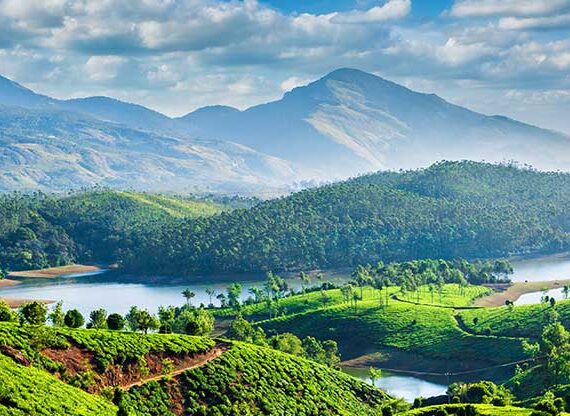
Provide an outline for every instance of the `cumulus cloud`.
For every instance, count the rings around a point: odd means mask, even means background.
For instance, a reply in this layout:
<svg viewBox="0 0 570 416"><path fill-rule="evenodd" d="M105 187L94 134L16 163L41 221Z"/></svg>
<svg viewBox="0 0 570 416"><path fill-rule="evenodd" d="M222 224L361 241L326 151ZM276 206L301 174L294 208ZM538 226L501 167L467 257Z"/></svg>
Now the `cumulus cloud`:
<svg viewBox="0 0 570 416"><path fill-rule="evenodd" d="M570 28L570 13L564 14L554 16L536 17L525 18L509 17L502 18L499 22L499 27L503 29L510 30L554 30L562 28Z"/></svg>
<svg viewBox="0 0 570 416"><path fill-rule="evenodd" d="M365 11L354 11L343 13L338 13L334 15L332 21L342 23L367 23L382 22L406 17L411 12L411 0L390 0L382 6L373 7Z"/></svg>
<svg viewBox="0 0 570 416"><path fill-rule="evenodd" d="M286 92L290 91L295 88L301 86L308 84L310 80L294 76L293 77L289 77L280 83L280 87L282 92Z"/></svg>
<svg viewBox="0 0 570 416"><path fill-rule="evenodd" d="M517 16L540 16L552 14L570 8L570 0L549 0L545 1L529 0L460 0L455 2L451 9L451 15L457 17L474 17L504 15Z"/></svg>
<svg viewBox="0 0 570 416"><path fill-rule="evenodd" d="M91 80L96 81L108 81L116 77L121 67L126 61L126 59L119 56L92 56L87 61L85 65L85 71Z"/></svg>

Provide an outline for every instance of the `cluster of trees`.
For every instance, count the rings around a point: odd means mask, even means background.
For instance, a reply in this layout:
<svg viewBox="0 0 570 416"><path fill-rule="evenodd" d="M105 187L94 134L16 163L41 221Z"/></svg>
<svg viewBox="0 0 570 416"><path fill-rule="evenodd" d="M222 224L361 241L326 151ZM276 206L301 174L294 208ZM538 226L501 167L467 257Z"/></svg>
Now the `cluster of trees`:
<svg viewBox="0 0 570 416"><path fill-rule="evenodd" d="M189 305L185 305L181 307L161 306L156 317L147 310L133 306L125 316L115 313L108 314L105 309L98 309L91 312L86 327L90 329L108 329L117 331L126 330L137 332L157 331L161 333L177 333L202 336L210 334L214 330L215 318L209 311L202 307L198 308ZM62 302L57 303L50 312L44 303L35 301L22 305L17 312L12 311L5 302L0 301L0 321L9 322L18 322L36 326L44 325L48 322L55 327L82 328L86 322L85 318L76 308L64 312Z"/></svg>
<svg viewBox="0 0 570 416"><path fill-rule="evenodd" d="M99 190L63 197L39 195L9 195L0 198L0 269L14 270L63 264L74 260L115 262L128 270L140 273L185 274L197 273L302 270L351 266L423 258L492 258L517 253L564 250L569 247L570 216L567 210L570 200L570 175L562 173L544 173L509 165L495 165L471 162L444 162L422 170L398 173L380 173L296 193L290 196L260 203L252 207L196 218L185 211L170 216L171 204L164 209L156 209L157 202L145 203L120 193Z"/></svg>
<svg viewBox="0 0 570 416"><path fill-rule="evenodd" d="M232 321L226 334L228 338L251 343L262 346L271 347L277 350L295 355L304 357L316 362L333 367L337 366L340 361L340 356L336 341L330 340L320 341L310 335L302 339L291 333L283 333L268 337L261 327L255 327L239 314Z"/></svg>
<svg viewBox="0 0 570 416"><path fill-rule="evenodd" d="M239 210L193 221L185 219L165 225L153 239L146 241L129 257L122 259L125 267L139 272L158 271L162 273L183 274L214 272L244 272L256 270L306 270L406 260L417 258L484 258L501 257L517 253L565 250L569 245L570 216L567 207L570 202L570 175L562 173L543 173L511 166L501 166L468 162L446 162L424 170L394 174L380 173L363 178L303 191L284 198L264 202L248 210Z"/></svg>
<svg viewBox="0 0 570 416"><path fill-rule="evenodd" d="M387 289L392 286L399 286L403 293L415 293L419 298L421 288L427 288L431 296L431 303L434 303L434 297L437 292L441 298L443 286L450 283L458 284L461 291L469 284L508 282L509 275L513 273L513 267L508 261L504 260L470 262L462 259L448 261L444 260L423 259L399 263L394 262L386 264L380 261L376 266L357 266L352 273L353 280L341 286L341 292L345 301L352 303L355 309L357 302L363 298L362 291L365 286L371 286L379 291L379 299L382 300L381 293L383 289ZM385 304L389 303L388 290L385 290ZM360 287L360 295L355 289Z"/></svg>
<svg viewBox="0 0 570 416"><path fill-rule="evenodd" d="M473 383L454 383L449 386L447 393L453 403L479 403L492 404L496 406L507 406L511 404L514 397L512 393L505 387L489 381L481 381Z"/></svg>

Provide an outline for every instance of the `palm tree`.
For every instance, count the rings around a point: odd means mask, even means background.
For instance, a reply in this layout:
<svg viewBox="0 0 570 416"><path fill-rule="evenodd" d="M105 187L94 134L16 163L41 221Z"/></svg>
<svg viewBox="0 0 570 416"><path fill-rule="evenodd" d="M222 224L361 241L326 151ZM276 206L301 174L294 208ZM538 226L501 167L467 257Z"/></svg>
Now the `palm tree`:
<svg viewBox="0 0 570 416"><path fill-rule="evenodd" d="M187 288L182 291L182 294L186 300L188 306L192 305L191 304L191 299L195 297L195 294L191 289Z"/></svg>
<svg viewBox="0 0 570 416"><path fill-rule="evenodd" d="M205 291L208 294L209 298L209 304L212 305L212 299L216 292L215 289L211 288L206 288Z"/></svg>

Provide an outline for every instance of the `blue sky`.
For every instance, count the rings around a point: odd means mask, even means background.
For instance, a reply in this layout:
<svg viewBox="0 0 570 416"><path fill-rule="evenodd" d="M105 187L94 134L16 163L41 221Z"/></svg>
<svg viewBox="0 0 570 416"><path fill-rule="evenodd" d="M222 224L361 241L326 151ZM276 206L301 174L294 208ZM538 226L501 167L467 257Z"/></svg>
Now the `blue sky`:
<svg viewBox="0 0 570 416"><path fill-rule="evenodd" d="M181 115L205 105L224 104L242 108L280 98L287 90L314 80L339 67L354 67L365 70L423 92L433 92L452 102L489 114L502 114L570 134L570 24L570 0L269 0L0 0L0 73L40 92L61 98L95 95L107 95L145 105L171 115Z"/></svg>

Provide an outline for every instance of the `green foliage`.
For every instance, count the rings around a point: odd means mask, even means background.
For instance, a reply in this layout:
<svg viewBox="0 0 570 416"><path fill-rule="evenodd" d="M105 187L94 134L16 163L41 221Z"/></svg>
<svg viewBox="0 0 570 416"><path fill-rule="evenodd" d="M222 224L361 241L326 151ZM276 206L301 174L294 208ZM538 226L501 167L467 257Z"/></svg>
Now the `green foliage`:
<svg viewBox="0 0 570 416"><path fill-rule="evenodd" d="M0 322L9 322L14 321L17 319L17 315L15 315L9 306L2 300L0 300Z"/></svg>
<svg viewBox="0 0 570 416"><path fill-rule="evenodd" d="M19 310L19 314L22 320L23 321L31 325L45 325L48 310L46 305L41 302L34 302L28 303L21 306Z"/></svg>
<svg viewBox="0 0 570 416"><path fill-rule="evenodd" d="M35 368L18 365L8 358L0 354L0 378L2 382L0 386L0 414L14 416L26 416L30 415L45 416L61 415L92 416L115 416L118 410L111 404L102 398L88 394L78 389L67 385L61 381L45 372Z"/></svg>
<svg viewBox="0 0 570 416"><path fill-rule="evenodd" d="M340 372L276 351L247 344L236 344L219 358L202 367L190 370L182 374L179 378L184 396L184 414L201 415L279 415L290 414L322 416L333 415L374 415L389 402L384 393ZM166 380L131 389L121 395L118 405L127 415L148 416L170 415L168 395L169 388Z"/></svg>
<svg viewBox="0 0 570 416"><path fill-rule="evenodd" d="M474 405L464 404L451 404L449 405L432 406L416 409L414 409L404 413L400 416L438 416L442 415L471 416L473 415L478 416L530 416L533 410L522 408L509 406L499 407L487 404L478 404Z"/></svg>
<svg viewBox="0 0 570 416"><path fill-rule="evenodd" d="M364 264L375 264L379 261L398 261L419 258L486 258L542 251L560 251L569 246L570 218L565 214L570 201L570 175L563 173L543 173L507 165L495 165L471 162L444 162L426 169L398 174L380 173L345 182L299 192L287 197L264 202L248 210L238 210L207 218L176 221L164 225L152 239L144 240L123 263L127 268L145 273L156 271L173 274L275 270L305 270Z"/></svg>
<svg viewBox="0 0 570 416"><path fill-rule="evenodd" d="M510 405L513 399L512 393L503 386L499 386L489 381L481 381L474 383L454 383L449 386L447 394L451 397L458 397L461 403L492 404L496 406L505 406Z"/></svg>
<svg viewBox="0 0 570 416"><path fill-rule="evenodd" d="M65 314L63 311L63 302L61 301L54 306L52 311L49 314L49 320L53 326L58 327L64 326L65 322Z"/></svg>
<svg viewBox="0 0 570 416"><path fill-rule="evenodd" d="M107 318L107 325L108 329L113 330L119 331L125 328L125 320L120 314L116 313L111 313Z"/></svg>
<svg viewBox="0 0 570 416"><path fill-rule="evenodd" d="M64 265L77 261L100 261L119 262L143 239L151 237L154 230L161 224L175 219L192 218L217 214L226 208L217 203L185 198L179 198L131 192L120 192L95 189L63 197L40 194L26 195L15 193L0 196L0 271L3 277L6 269L11 271L33 269Z"/></svg>
<svg viewBox="0 0 570 416"><path fill-rule="evenodd" d="M98 309L90 312L90 320L87 326L88 328L99 329L107 329L107 311L104 309Z"/></svg>
<svg viewBox="0 0 570 416"><path fill-rule="evenodd" d="M67 311L64 318L64 325L70 328L79 328L83 326L85 322L85 320L82 314L76 309L72 309L72 310Z"/></svg>

